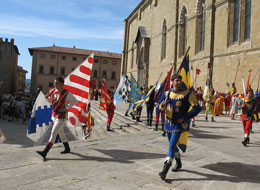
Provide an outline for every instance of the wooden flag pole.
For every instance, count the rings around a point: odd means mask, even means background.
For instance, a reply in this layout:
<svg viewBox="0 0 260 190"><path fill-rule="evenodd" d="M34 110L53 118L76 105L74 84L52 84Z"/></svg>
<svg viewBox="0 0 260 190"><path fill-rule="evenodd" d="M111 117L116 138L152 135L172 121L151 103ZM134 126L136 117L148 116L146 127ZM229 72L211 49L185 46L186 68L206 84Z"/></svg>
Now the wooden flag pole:
<svg viewBox="0 0 260 190"><path fill-rule="evenodd" d="M260 71L260 67L259 67L258 71L257 71L252 80L250 84L251 85L254 80L256 76L259 72Z"/></svg>

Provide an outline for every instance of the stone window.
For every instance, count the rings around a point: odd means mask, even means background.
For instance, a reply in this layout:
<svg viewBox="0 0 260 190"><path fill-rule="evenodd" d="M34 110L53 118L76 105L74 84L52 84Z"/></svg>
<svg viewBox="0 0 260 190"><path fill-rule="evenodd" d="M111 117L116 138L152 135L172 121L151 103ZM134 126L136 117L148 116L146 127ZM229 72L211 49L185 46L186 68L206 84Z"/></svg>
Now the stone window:
<svg viewBox="0 0 260 190"><path fill-rule="evenodd" d="M205 5L205 0L199 0L197 1L196 10L196 28L195 45L195 53L197 53L204 50L205 38Z"/></svg>
<svg viewBox="0 0 260 190"><path fill-rule="evenodd" d="M62 60L66 60L66 56L62 56Z"/></svg>
<svg viewBox="0 0 260 190"><path fill-rule="evenodd" d="M107 73L108 72L104 71L103 70L102 79L107 79Z"/></svg>
<svg viewBox="0 0 260 190"><path fill-rule="evenodd" d="M186 39L187 31L187 11L185 6L183 6L181 10L180 16L180 20L179 23L180 24L179 31L179 57L183 56L185 54L187 43L187 37Z"/></svg>
<svg viewBox="0 0 260 190"><path fill-rule="evenodd" d="M240 0L234 0L234 15L233 30L233 43L236 42L238 42L239 34L239 25L240 9Z"/></svg>
<svg viewBox="0 0 260 190"><path fill-rule="evenodd" d="M45 58L45 54L40 54L40 58Z"/></svg>
<svg viewBox="0 0 260 190"><path fill-rule="evenodd" d="M60 73L61 75L65 75L65 67L61 67Z"/></svg>
<svg viewBox="0 0 260 190"><path fill-rule="evenodd" d="M99 63L99 59L94 59L94 63Z"/></svg>
<svg viewBox="0 0 260 190"><path fill-rule="evenodd" d="M250 35L251 29L250 31L251 25L251 0L246 0L245 7L245 32L244 39L246 40L250 39Z"/></svg>
<svg viewBox="0 0 260 190"><path fill-rule="evenodd" d="M113 71L112 70L111 79L115 80L116 78L116 73L117 72Z"/></svg>
<svg viewBox="0 0 260 190"><path fill-rule="evenodd" d="M104 59L103 62L103 64L108 64L108 60Z"/></svg>
<svg viewBox="0 0 260 190"><path fill-rule="evenodd" d="M54 74L54 67L52 66L51 65L49 74Z"/></svg>
<svg viewBox="0 0 260 190"><path fill-rule="evenodd" d="M50 81L48 85L50 89L51 88L53 87L53 83L51 82Z"/></svg>
<svg viewBox="0 0 260 190"><path fill-rule="evenodd" d="M116 61L112 61L112 65L117 65L117 62Z"/></svg>
<svg viewBox="0 0 260 190"><path fill-rule="evenodd" d="M50 59L55 59L56 57L56 55L52 54L50 55Z"/></svg>
<svg viewBox="0 0 260 190"><path fill-rule="evenodd" d="M229 5L228 24L228 40L227 44L229 45L233 45L235 43L242 43L246 40L250 40L251 24L251 0L229 0Z"/></svg>
<svg viewBox="0 0 260 190"><path fill-rule="evenodd" d="M167 43L166 45L167 37L167 30L166 19L164 19L162 29L162 37L161 52L161 60L163 60L166 56L166 47Z"/></svg>
<svg viewBox="0 0 260 190"><path fill-rule="evenodd" d="M133 68L134 60L134 42L132 43L131 54L132 54L131 59L131 70Z"/></svg>
<svg viewBox="0 0 260 190"><path fill-rule="evenodd" d="M77 61L77 57L72 57L73 62L74 61Z"/></svg>
<svg viewBox="0 0 260 190"><path fill-rule="evenodd" d="M94 70L93 75L93 77L97 78L98 74L97 70Z"/></svg>
<svg viewBox="0 0 260 190"><path fill-rule="evenodd" d="M44 66L40 66L39 69L39 73L42 74L44 73Z"/></svg>

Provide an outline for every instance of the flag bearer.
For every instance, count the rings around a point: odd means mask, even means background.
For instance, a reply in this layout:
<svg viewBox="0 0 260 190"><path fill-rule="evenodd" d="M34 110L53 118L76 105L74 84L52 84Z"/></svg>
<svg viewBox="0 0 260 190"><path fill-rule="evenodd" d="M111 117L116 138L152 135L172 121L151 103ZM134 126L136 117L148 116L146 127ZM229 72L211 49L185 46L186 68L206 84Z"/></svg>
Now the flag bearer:
<svg viewBox="0 0 260 190"><path fill-rule="evenodd" d="M178 152L177 143L182 133L188 130L189 120L197 115L201 110L198 102L195 96L192 92L187 89L185 85L182 85L182 76L176 74L172 75L173 88L169 90L171 91L166 92L166 93L161 104L160 103L161 110L165 110L167 119L165 125L165 130L167 133L169 144L168 154L165 161L164 160L164 165L162 171L158 174L163 180L165 179L169 169L172 164L173 157L174 157L176 152ZM193 108L189 111L190 106ZM180 162L180 158L179 159Z"/></svg>
<svg viewBox="0 0 260 190"><path fill-rule="evenodd" d="M45 161L45 159L47 154L53 145L58 134L59 134L65 148L65 150L61 152L61 154L65 154L70 152L70 148L68 142L68 140L64 132L64 126L66 122L67 118L67 110L77 104L77 101L75 97L69 92L63 88L64 80L62 77L57 77L54 81L54 89L50 90L49 95L48 93L45 97L52 105L53 110L52 111L52 115L53 127L51 133L51 135L44 150L42 151L37 151L37 153L41 155Z"/></svg>

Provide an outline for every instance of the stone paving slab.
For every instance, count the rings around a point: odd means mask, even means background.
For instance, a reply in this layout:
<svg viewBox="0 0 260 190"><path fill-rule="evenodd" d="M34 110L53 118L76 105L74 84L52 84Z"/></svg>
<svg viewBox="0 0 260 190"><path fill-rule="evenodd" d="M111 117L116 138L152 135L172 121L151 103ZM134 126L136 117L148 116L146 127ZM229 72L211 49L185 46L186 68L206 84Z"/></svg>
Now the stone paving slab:
<svg viewBox="0 0 260 190"><path fill-rule="evenodd" d="M191 141L189 143L189 149L187 153L182 154L183 166L183 170L175 173L169 171L166 181L162 181L157 174L162 169L162 165L168 146L168 141L157 132L150 131L145 133L141 132L137 134L129 134L101 139L103 140L75 141L71 142L72 153L64 155L59 153L63 148L60 144L56 144L49 154L46 163L34 152L44 147L18 148L14 147L9 151L1 152L0 159L1 163L0 168L0 179L1 189L89 189L259 189L260 177L260 167L252 163L248 163L242 159L214 150L204 145Z"/></svg>

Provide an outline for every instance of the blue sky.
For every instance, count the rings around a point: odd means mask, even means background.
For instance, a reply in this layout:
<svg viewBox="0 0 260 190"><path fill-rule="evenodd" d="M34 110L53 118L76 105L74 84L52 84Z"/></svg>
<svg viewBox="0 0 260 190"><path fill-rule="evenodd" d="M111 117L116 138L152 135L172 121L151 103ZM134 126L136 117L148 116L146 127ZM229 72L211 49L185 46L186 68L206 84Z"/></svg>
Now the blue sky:
<svg viewBox="0 0 260 190"><path fill-rule="evenodd" d="M51 46L55 43L56 46L71 47L76 46L76 48L97 50L102 51L107 51L121 53L122 49L124 26L124 20L142 0L0 0L0 37L9 39L13 37L20 53L18 60L18 65L23 67L28 72L26 76L27 79L31 78L31 72L32 58L29 53L28 48L37 47L42 47Z"/></svg>

